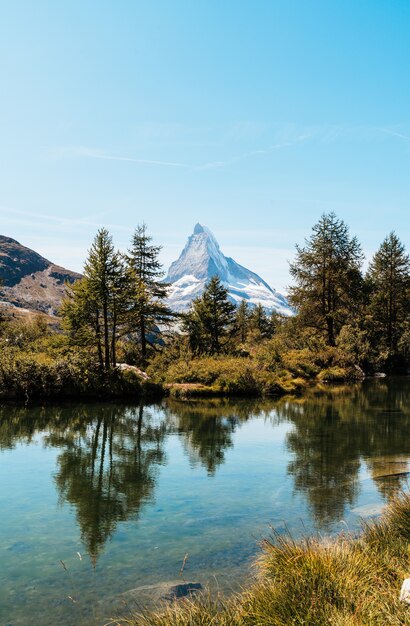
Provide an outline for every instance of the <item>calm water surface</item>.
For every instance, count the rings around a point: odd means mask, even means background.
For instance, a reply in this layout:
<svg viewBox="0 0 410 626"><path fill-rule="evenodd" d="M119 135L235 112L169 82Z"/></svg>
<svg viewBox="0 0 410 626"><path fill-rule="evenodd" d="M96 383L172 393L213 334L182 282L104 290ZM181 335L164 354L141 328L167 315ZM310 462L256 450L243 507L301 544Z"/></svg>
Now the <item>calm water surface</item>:
<svg viewBox="0 0 410 626"><path fill-rule="evenodd" d="M128 406L112 404L66 405L29 408L0 406L0 624L17 626L39 624L43 626L105 624L121 594L136 587L177 579L184 556L189 554L184 574L185 579L216 584L227 592L245 580L251 560L258 553L258 542L273 527L279 532L326 534L359 527L361 518L375 515L396 491L406 486L410 457L410 388L408 378L371 381L357 387L330 389L320 395L313 393L302 399L276 401L242 400L167 401L155 406Z"/></svg>

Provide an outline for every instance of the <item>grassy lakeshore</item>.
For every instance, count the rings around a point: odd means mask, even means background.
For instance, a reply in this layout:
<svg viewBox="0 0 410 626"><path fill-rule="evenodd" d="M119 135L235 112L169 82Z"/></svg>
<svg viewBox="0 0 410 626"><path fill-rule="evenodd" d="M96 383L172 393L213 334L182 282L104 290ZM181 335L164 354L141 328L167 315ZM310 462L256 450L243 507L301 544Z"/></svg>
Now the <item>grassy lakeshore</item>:
<svg viewBox="0 0 410 626"><path fill-rule="evenodd" d="M175 603L156 612L138 614L131 618L119 618L109 623L133 626L323 626L401 626L410 624L410 607L399 601L400 588L404 579L410 576L410 495L403 493L392 501L380 518L364 525L362 533L358 536L342 534L333 539L306 538L298 541L280 536L263 541L262 554L255 563L256 581L251 587L228 598L207 595Z"/></svg>
<svg viewBox="0 0 410 626"><path fill-rule="evenodd" d="M364 378L364 374L351 357L337 349L325 349L315 351L307 349L286 349L276 341L270 341L255 349L247 351L246 355L188 356L162 354L153 360L147 370L152 380L163 386L171 397L180 398L219 396L278 397L285 395L296 395L311 387L328 382L355 382Z"/></svg>

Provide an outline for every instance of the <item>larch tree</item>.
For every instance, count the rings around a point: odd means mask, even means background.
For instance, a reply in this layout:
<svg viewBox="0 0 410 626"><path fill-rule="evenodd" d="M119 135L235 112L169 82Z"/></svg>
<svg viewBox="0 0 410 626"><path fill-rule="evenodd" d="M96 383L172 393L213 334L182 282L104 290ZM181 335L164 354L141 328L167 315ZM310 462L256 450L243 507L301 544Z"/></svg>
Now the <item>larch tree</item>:
<svg viewBox="0 0 410 626"><path fill-rule="evenodd" d="M391 232L385 239L371 261L367 274L370 294L369 310L371 327L375 341L393 355L397 353L398 345L410 319L410 260L403 244L395 233Z"/></svg>
<svg viewBox="0 0 410 626"><path fill-rule="evenodd" d="M289 289L289 302L296 308L301 324L314 329L324 335L329 345L335 345L336 339L341 329L358 311L363 295L363 279L361 273L363 258L362 250L356 237L350 237L348 226L332 212L323 215L313 229L312 235L306 240L304 247L296 245L296 258L290 265L290 273L296 283Z"/></svg>
<svg viewBox="0 0 410 626"><path fill-rule="evenodd" d="M118 336L118 325L127 307L124 289L126 279L124 266L120 255L114 248L112 237L106 229L102 228L98 232L89 251L84 270L83 278L67 288L67 295L62 304L61 313L65 327L69 334L78 345L94 347L98 355L100 365L107 369L116 365L116 344Z"/></svg>
<svg viewBox="0 0 410 626"><path fill-rule="evenodd" d="M176 316L165 303L168 293L169 286L162 281L164 273L159 258L161 247L152 244L152 237L147 234L146 224L137 227L133 236L131 247L126 258L130 270L132 286L132 296L128 316L128 327L130 332L137 335L140 348L142 363L146 362L148 345L154 346L159 336L159 326L167 324Z"/></svg>

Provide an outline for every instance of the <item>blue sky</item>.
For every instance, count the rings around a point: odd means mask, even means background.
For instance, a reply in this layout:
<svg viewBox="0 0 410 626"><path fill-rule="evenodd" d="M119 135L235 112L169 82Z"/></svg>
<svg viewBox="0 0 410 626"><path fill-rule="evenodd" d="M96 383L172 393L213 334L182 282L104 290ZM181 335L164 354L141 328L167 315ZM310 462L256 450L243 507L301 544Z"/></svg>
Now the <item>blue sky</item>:
<svg viewBox="0 0 410 626"><path fill-rule="evenodd" d="M177 256L197 221L210 227L224 251L283 291L290 281L287 262L293 256L295 242L301 242L323 211L334 210L359 238L367 255L371 255L388 232L394 229L410 248L410 72L410 3L404 0L252 0L120 0L29 0L1 0L0 9L0 233L12 236L58 263L79 271L98 226L108 226L118 247L125 248L136 225L145 221L156 242L163 245L162 260L166 266Z"/></svg>

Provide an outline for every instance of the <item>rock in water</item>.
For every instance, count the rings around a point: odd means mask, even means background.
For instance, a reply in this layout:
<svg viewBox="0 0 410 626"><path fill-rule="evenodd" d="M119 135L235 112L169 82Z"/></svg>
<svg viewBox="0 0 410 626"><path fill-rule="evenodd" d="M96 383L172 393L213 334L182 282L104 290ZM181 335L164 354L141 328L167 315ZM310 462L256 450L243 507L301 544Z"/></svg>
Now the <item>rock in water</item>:
<svg viewBox="0 0 410 626"><path fill-rule="evenodd" d="M364 505L359 507L353 508L352 512L361 517L371 517L380 515L383 511L384 505L383 503L374 503L372 504Z"/></svg>
<svg viewBox="0 0 410 626"><path fill-rule="evenodd" d="M191 303L192 299L201 295L207 282L214 276L218 276L223 284L228 290L229 299L235 304L239 304L244 298L251 307L260 304L269 311L274 311L287 316L293 315L293 311L285 297L273 289L261 278L255 273L240 265L231 258L224 256L216 239L209 229L198 223L178 259L171 264L165 282L171 284L168 303L173 310L181 312L187 310Z"/></svg>
<svg viewBox="0 0 410 626"><path fill-rule="evenodd" d="M134 612L142 609L153 610L172 602L182 600L183 598L190 597L202 591L204 587L198 582L185 582L181 580L175 580L151 585L145 585L129 590L114 598L109 602L110 606L110 610L113 614L122 615Z"/></svg>
<svg viewBox="0 0 410 626"><path fill-rule="evenodd" d="M193 595L202 589L202 585L199 583L181 583L174 585L170 586L167 592L163 597L163 599L170 601Z"/></svg>

